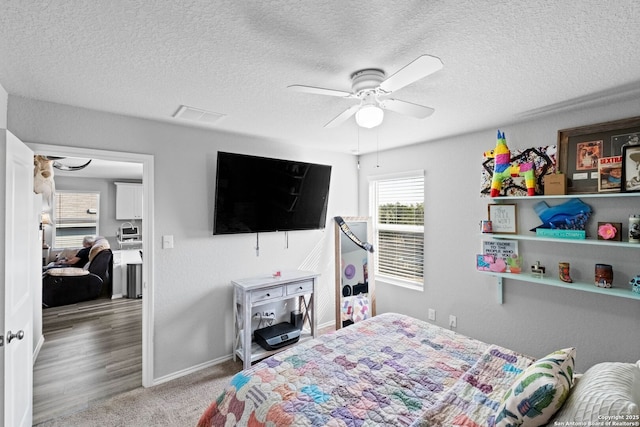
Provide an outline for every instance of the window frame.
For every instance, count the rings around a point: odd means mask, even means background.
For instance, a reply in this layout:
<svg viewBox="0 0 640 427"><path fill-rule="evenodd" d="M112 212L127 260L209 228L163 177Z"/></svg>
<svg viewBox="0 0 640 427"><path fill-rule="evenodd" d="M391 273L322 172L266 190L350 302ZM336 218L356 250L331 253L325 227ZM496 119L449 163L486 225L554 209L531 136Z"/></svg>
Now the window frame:
<svg viewBox="0 0 640 427"><path fill-rule="evenodd" d="M423 255L422 264L422 272L420 280L411 280L397 276L391 275L380 271L379 249L375 253L375 276L377 280L393 285L421 291L424 291L424 237L424 218L422 225L379 224L379 195L378 191L380 182L413 178L422 178L422 203L424 212L425 188L424 180L425 174L425 170L412 170L399 173L369 176L369 215L372 219L373 237L375 248L379 248L379 231L403 232L415 234L422 234L422 251Z"/></svg>

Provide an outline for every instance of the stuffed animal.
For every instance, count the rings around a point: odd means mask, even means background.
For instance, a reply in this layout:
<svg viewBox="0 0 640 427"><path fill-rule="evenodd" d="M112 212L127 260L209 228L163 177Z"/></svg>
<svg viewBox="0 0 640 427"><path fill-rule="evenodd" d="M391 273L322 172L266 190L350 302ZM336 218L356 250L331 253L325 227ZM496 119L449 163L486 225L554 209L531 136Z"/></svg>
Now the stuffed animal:
<svg viewBox="0 0 640 427"><path fill-rule="evenodd" d="M34 158L34 193L43 195L43 208L51 208L53 205L53 197L55 192L55 188L53 166L53 161L48 159L45 156L37 155Z"/></svg>
<svg viewBox="0 0 640 427"><path fill-rule="evenodd" d="M494 169L492 179L490 197L495 197L499 196L503 181L509 177L524 176L528 196L535 196L535 173L533 161L519 164L511 164L511 156L510 151L507 145L504 133L498 130L496 146L494 150L487 151L483 154L487 158L494 158Z"/></svg>

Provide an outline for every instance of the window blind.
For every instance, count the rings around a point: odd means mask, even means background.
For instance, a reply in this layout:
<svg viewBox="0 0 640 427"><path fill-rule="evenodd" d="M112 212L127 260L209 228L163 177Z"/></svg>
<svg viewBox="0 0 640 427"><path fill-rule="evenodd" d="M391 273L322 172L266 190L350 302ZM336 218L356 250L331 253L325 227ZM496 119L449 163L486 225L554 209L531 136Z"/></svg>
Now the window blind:
<svg viewBox="0 0 640 427"><path fill-rule="evenodd" d="M382 277L398 280L403 283L409 282L413 286L422 287L424 266L424 176L421 172L411 176L404 176L400 178L379 179L372 181L372 194L374 203L372 207L376 210L373 214L377 249L376 273Z"/></svg>
<svg viewBox="0 0 640 427"><path fill-rule="evenodd" d="M99 207L99 193L85 192L71 192L61 191L56 193L55 200L55 247L60 248L67 248L82 247L82 240L86 235L98 235Z"/></svg>

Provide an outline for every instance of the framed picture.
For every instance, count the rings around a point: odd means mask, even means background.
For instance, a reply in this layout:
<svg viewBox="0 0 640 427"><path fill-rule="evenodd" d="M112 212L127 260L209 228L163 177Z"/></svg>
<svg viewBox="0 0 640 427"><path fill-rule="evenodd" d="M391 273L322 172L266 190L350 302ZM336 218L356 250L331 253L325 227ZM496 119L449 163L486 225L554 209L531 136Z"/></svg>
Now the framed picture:
<svg viewBox="0 0 640 427"><path fill-rule="evenodd" d="M600 175L598 170L601 158L618 156L622 156L622 150L626 147L640 143L640 116L562 130L558 130L558 165L561 172L565 173L567 180L567 194L585 194L598 193L598 186ZM608 191L615 191L609 187Z"/></svg>
<svg viewBox="0 0 640 427"><path fill-rule="evenodd" d="M640 191L640 145L629 145L623 147L622 158L622 191L627 192L636 192Z"/></svg>
<svg viewBox="0 0 640 427"><path fill-rule="evenodd" d="M516 234L517 232L517 205L513 204L488 204L488 218L492 223L493 233Z"/></svg>
<svg viewBox="0 0 640 427"><path fill-rule="evenodd" d="M602 157L602 149L603 141L601 140L596 141L580 142L576 144L576 151L575 155L576 159L576 170L595 170L598 166L598 160Z"/></svg>
<svg viewBox="0 0 640 427"><path fill-rule="evenodd" d="M621 189L622 165L622 156L602 157L599 159L598 172L598 192L619 192Z"/></svg>

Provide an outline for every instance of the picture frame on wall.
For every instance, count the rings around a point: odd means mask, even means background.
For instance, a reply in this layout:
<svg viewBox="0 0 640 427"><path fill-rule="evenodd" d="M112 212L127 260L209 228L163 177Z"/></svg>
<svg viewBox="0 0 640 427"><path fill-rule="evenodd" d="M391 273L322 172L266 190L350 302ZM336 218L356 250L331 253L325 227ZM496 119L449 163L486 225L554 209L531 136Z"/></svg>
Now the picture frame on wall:
<svg viewBox="0 0 640 427"><path fill-rule="evenodd" d="M488 219L491 221L493 233L500 234L517 234L517 204L488 204Z"/></svg>
<svg viewBox="0 0 640 427"><path fill-rule="evenodd" d="M561 172L565 173L567 180L567 194L594 194L599 192L599 185L600 175L598 170L599 160L606 157L620 156L624 147L630 146L640 139L640 116L566 129L558 130L558 165Z"/></svg>
<svg viewBox="0 0 640 427"><path fill-rule="evenodd" d="M623 147L622 158L622 192L640 192L640 145L629 145Z"/></svg>

